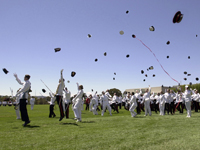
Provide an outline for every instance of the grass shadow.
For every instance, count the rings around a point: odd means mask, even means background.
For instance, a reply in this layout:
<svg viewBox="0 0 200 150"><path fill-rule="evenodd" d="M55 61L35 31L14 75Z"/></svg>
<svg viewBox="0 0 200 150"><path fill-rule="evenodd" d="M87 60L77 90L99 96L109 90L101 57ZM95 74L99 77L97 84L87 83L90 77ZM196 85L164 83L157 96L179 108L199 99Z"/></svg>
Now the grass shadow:
<svg viewBox="0 0 200 150"><path fill-rule="evenodd" d="M95 121L83 121L80 123L95 123Z"/></svg>
<svg viewBox="0 0 200 150"><path fill-rule="evenodd" d="M74 123L60 123L63 125L73 125L78 126L78 124Z"/></svg>
<svg viewBox="0 0 200 150"><path fill-rule="evenodd" d="M37 128L41 126L38 126L26 125L25 127L28 128Z"/></svg>

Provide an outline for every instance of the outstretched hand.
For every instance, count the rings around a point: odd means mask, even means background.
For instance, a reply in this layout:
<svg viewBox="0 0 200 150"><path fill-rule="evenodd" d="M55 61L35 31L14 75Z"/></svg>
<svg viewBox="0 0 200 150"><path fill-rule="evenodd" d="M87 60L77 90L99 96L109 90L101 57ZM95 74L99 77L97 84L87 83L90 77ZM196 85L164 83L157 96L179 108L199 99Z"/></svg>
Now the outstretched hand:
<svg viewBox="0 0 200 150"><path fill-rule="evenodd" d="M13 74L15 78L18 78L17 74L15 73Z"/></svg>

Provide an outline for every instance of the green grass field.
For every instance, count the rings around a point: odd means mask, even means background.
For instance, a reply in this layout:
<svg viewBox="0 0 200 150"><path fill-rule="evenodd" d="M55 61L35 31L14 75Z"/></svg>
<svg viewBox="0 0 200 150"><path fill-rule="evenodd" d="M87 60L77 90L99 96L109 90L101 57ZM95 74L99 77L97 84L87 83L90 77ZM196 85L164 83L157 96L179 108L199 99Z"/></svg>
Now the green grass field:
<svg viewBox="0 0 200 150"><path fill-rule="evenodd" d="M28 105L28 111L31 122L30 126L24 127L22 125L22 120L16 120L15 111L13 107L0 107L0 149L7 150L12 149L16 150L20 149L33 150L37 150L41 149L48 150L55 150L59 149L68 150L73 150L75 149L80 150L84 149L89 150L116 150L132 150L137 149L146 150L191 150L199 150L200 136L199 130L200 126L200 113L196 113L192 112L192 118L186 118L186 110L183 115L176 112L176 115L172 115L160 116L154 112L152 116L145 117L143 113L135 118L132 118L129 112L123 109L121 109L119 114L114 112L113 116L109 116L108 110L102 118L100 114L95 116L90 111L82 111L82 123L75 123L73 113L71 110L69 119L63 119L60 123L59 118L58 105L56 108L55 112L57 116L54 118L48 118L49 110L49 105L35 105L34 110L30 110L30 105Z"/></svg>

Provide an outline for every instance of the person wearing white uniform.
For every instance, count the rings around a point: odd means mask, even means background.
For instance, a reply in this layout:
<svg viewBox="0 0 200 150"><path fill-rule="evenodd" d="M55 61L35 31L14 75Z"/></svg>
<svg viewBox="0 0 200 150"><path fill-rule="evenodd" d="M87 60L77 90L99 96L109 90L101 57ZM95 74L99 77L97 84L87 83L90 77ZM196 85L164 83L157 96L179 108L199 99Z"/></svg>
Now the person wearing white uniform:
<svg viewBox="0 0 200 150"><path fill-rule="evenodd" d="M164 116L162 115L165 115L165 111L164 113L165 109L165 105L166 99L164 94L163 93L162 91L161 94L159 92L159 96L157 100L159 104L160 114L160 115Z"/></svg>
<svg viewBox="0 0 200 150"><path fill-rule="evenodd" d="M83 97L84 92L83 91L83 87L81 84L80 87L78 83L77 82L78 92L75 98L72 100L75 105L74 104L74 108L75 118L77 118L77 122L81 122L82 121L81 114L81 105Z"/></svg>
<svg viewBox="0 0 200 150"><path fill-rule="evenodd" d="M135 110L137 106L136 95L135 97L134 92L132 92L131 98L129 102L131 106L130 105L129 111L131 112L131 116L134 117L138 114L135 112Z"/></svg>
<svg viewBox="0 0 200 150"><path fill-rule="evenodd" d="M20 114L20 110L19 112L20 108L20 103L19 103L21 98L23 95L23 93L19 94L16 98L15 102L16 102L15 110L17 118L15 119L21 119ZM20 89L17 91L18 92Z"/></svg>
<svg viewBox="0 0 200 150"><path fill-rule="evenodd" d="M102 104L102 111L101 116L103 116L106 109L107 108L111 116L112 114L111 113L111 109L108 98L105 94L104 90L102 93L102 97L101 95L100 100Z"/></svg>
<svg viewBox="0 0 200 150"><path fill-rule="evenodd" d="M150 98L151 88L149 85L149 89L146 89L146 91L143 96L144 103L145 107L145 115L143 116L147 116L148 113L150 117L151 115L150 102Z"/></svg>
<svg viewBox="0 0 200 150"><path fill-rule="evenodd" d="M19 96L22 92L23 93L22 97L20 99L20 109L22 121L26 122L22 125L25 126L30 123L29 117L28 114L26 104L27 106L27 102L29 91L30 93L31 84L29 80L30 79L30 75L25 75L24 80L26 82L22 83L21 81L18 77L17 74L14 74L14 76L19 84L22 85L22 88L17 92L15 97Z"/></svg>
<svg viewBox="0 0 200 150"><path fill-rule="evenodd" d="M53 93L49 93L49 95L51 99L49 103L50 103L49 111L50 113L49 114L49 118L54 117L52 118L56 117L55 113L54 112L54 107L56 98Z"/></svg>
<svg viewBox="0 0 200 150"><path fill-rule="evenodd" d="M187 110L187 116L185 116L190 118L191 116L191 96L192 92L190 91L188 86L186 85L185 87L186 89L184 93L183 92L184 95L186 108Z"/></svg>
<svg viewBox="0 0 200 150"><path fill-rule="evenodd" d="M118 103L118 97L116 93L115 92L113 97L111 107L115 110L113 111L117 111L117 113L119 113L118 108L117 101Z"/></svg>
<svg viewBox="0 0 200 150"><path fill-rule="evenodd" d="M69 118L69 107L71 100L70 101L71 96L71 92L66 88L64 90L64 100L65 104L64 109L65 107L65 112L66 118Z"/></svg>
<svg viewBox="0 0 200 150"><path fill-rule="evenodd" d="M35 98L33 97L31 97L30 102L31 106L31 110L33 110L35 101Z"/></svg>
<svg viewBox="0 0 200 150"><path fill-rule="evenodd" d="M170 91L168 88L167 91L164 95L165 97L166 102L165 100L165 113L167 109L168 116L170 111L172 115L171 107L170 103L171 105L171 98Z"/></svg>
<svg viewBox="0 0 200 150"><path fill-rule="evenodd" d="M94 115L98 115L97 110L98 102L96 97L94 95L91 100L92 111Z"/></svg>
<svg viewBox="0 0 200 150"><path fill-rule="evenodd" d="M137 114L140 114L141 109L140 108L140 104L141 100L140 102L140 96L142 93L141 88L139 93L137 89L135 95L136 98L137 106L136 110L137 108Z"/></svg>
<svg viewBox="0 0 200 150"><path fill-rule="evenodd" d="M195 110L195 112L198 112L199 104L200 95L199 94L197 90L194 90L190 89L192 92L193 93L192 98L194 104Z"/></svg>

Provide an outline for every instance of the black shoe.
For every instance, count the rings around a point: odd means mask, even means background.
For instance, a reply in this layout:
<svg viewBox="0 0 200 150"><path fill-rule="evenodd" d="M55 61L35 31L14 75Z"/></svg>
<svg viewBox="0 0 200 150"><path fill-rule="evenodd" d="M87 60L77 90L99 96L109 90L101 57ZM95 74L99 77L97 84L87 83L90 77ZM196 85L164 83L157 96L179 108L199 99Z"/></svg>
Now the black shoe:
<svg viewBox="0 0 200 150"><path fill-rule="evenodd" d="M60 121L65 117L60 117L59 121Z"/></svg>
<svg viewBox="0 0 200 150"><path fill-rule="evenodd" d="M48 117L51 118L51 116Z"/></svg>
<svg viewBox="0 0 200 150"><path fill-rule="evenodd" d="M31 122L29 121L25 122L23 125L24 127Z"/></svg>
<svg viewBox="0 0 200 150"><path fill-rule="evenodd" d="M57 116L55 115L54 113L53 118Z"/></svg>

